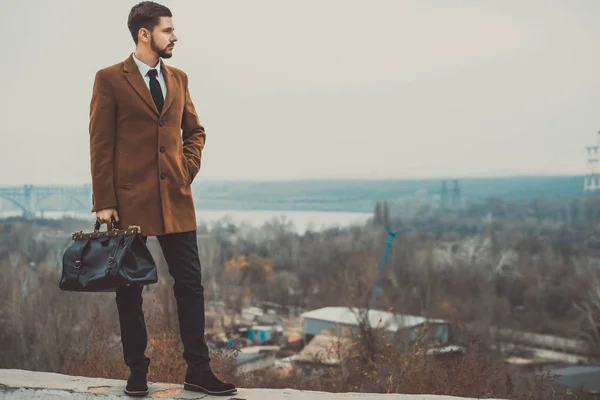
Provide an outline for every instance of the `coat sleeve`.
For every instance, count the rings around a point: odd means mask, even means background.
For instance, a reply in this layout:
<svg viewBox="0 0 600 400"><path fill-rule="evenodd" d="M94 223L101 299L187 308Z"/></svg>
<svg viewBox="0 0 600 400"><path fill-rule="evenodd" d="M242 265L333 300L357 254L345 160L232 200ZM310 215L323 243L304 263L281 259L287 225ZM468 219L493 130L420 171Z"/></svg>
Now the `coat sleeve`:
<svg viewBox="0 0 600 400"><path fill-rule="evenodd" d="M91 98L89 131L90 137L90 152L93 202L92 212L117 206L114 184L114 151L116 131L116 102L110 85L99 70L96 74Z"/></svg>
<svg viewBox="0 0 600 400"><path fill-rule="evenodd" d="M191 183L200 170L202 153L206 139L205 129L200 122L191 98L188 86L188 77L184 73L185 95L185 102L182 120L182 127L183 151L187 168L189 175L189 182Z"/></svg>

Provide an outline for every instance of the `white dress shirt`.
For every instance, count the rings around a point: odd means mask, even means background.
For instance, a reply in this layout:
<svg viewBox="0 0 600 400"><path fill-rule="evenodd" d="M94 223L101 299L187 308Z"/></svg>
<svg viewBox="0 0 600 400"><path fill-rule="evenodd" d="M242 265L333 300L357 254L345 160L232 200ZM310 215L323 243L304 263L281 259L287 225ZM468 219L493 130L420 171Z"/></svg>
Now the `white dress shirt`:
<svg viewBox="0 0 600 400"><path fill-rule="evenodd" d="M147 72L153 69L157 70L157 79L160 85L163 96L163 99L166 98L167 89L165 80L163 75L161 66L163 61L159 59L159 62L156 67L151 67L146 64L135 57L135 55L133 52L133 58L141 74L144 79L149 90L150 90L150 78Z"/></svg>

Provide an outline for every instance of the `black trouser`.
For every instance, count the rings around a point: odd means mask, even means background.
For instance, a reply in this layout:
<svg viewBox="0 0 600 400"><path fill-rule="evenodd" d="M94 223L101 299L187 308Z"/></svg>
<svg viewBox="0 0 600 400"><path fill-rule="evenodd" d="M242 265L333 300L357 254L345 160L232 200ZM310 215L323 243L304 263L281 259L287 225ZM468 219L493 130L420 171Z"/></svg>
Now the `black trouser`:
<svg viewBox="0 0 600 400"><path fill-rule="evenodd" d="M180 334L184 349L183 356L187 364L198 370L206 370L210 369L208 348L204 338L205 330L204 291L202 284L201 267L198 252L196 231L184 232L157 236L171 275L174 279L174 294L177 302L177 306ZM147 345L147 335L142 306L142 286L127 286L116 289L116 301L119 315L122 345L125 363L132 370L147 371L150 360L144 355Z"/></svg>

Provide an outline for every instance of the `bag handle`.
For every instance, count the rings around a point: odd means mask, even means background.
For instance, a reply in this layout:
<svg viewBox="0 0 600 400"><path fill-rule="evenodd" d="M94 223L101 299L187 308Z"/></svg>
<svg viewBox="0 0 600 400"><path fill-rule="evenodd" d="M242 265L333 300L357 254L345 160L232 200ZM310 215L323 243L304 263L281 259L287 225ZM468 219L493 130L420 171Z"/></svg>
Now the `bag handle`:
<svg viewBox="0 0 600 400"><path fill-rule="evenodd" d="M110 226L107 222L107 231L116 230L118 230L118 224L115 219L114 216L112 216ZM101 223L97 218L95 224L94 228L94 232L99 232L100 228L103 223Z"/></svg>

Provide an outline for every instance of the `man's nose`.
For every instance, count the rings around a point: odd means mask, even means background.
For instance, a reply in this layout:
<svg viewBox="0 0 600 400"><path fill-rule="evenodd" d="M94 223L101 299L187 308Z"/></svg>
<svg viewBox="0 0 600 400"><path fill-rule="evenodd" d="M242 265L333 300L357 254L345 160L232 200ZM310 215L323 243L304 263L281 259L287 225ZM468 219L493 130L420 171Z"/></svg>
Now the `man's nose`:
<svg viewBox="0 0 600 400"><path fill-rule="evenodd" d="M172 37L172 42L176 42L178 39L176 35L174 33Z"/></svg>

